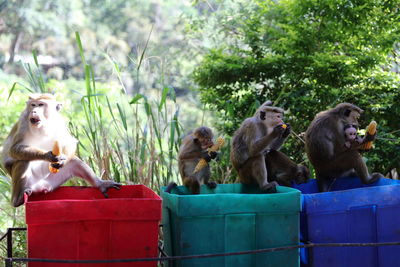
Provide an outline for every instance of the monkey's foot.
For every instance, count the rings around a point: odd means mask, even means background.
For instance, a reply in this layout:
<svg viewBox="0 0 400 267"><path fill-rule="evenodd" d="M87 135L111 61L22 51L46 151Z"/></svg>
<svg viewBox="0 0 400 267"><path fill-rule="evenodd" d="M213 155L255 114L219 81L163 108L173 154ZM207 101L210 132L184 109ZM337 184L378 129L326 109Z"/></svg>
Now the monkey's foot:
<svg viewBox="0 0 400 267"><path fill-rule="evenodd" d="M53 185L48 182L49 181L44 180L40 180L40 181L33 185L32 184L32 188L30 190L33 192L45 193L46 194L54 190L54 189Z"/></svg>
<svg viewBox="0 0 400 267"><path fill-rule="evenodd" d="M217 187L217 183L213 181L210 181L212 182L208 182L206 185L209 187L207 188L213 189Z"/></svg>
<svg viewBox="0 0 400 267"><path fill-rule="evenodd" d="M121 184L119 183L117 183L111 180L101 180L101 182L98 188L102 194L103 194L105 198L108 198L108 194L107 193L108 189L113 188L118 189L119 191Z"/></svg>
<svg viewBox="0 0 400 267"><path fill-rule="evenodd" d="M384 178L384 176L380 173L372 173L369 178L366 184L371 184L377 182L380 178Z"/></svg>
<svg viewBox="0 0 400 267"><path fill-rule="evenodd" d="M278 187L278 183L274 181L271 182L262 186L262 191L269 193L275 193L277 192L276 187L277 185Z"/></svg>
<svg viewBox="0 0 400 267"><path fill-rule="evenodd" d="M26 188L24 191L24 193L28 195L28 196L32 195L33 191L31 188Z"/></svg>

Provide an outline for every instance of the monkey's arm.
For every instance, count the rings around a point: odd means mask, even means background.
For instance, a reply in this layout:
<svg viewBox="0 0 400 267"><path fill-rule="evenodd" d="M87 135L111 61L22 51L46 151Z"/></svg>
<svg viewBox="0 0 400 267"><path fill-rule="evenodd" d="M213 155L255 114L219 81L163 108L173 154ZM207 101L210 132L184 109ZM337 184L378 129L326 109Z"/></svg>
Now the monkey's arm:
<svg viewBox="0 0 400 267"><path fill-rule="evenodd" d="M202 151L188 151L190 152L183 153L179 155L179 159L186 160L190 159L194 159L201 158L202 153L200 152Z"/></svg>
<svg viewBox="0 0 400 267"><path fill-rule="evenodd" d="M258 130L254 126L253 128L255 129L250 129L249 133L251 133L249 137L250 144L249 147L249 153L252 157L257 155L263 152L269 144L271 144L276 137L281 135L284 131L285 129L282 128L281 125L276 125L278 126L275 126L272 132L261 137L257 139L256 139L257 135L261 135ZM255 140L252 144L250 140Z"/></svg>
<svg viewBox="0 0 400 267"><path fill-rule="evenodd" d="M286 123L287 127L286 128L280 137L274 139L270 146L270 149L273 150L279 150L280 148L287 138L291 131L291 127L290 124Z"/></svg>
<svg viewBox="0 0 400 267"><path fill-rule="evenodd" d="M203 152L207 150L202 150L198 145L193 142L195 141L190 140L190 141L183 145L180 150L178 158L181 160L188 160L197 159L201 158Z"/></svg>
<svg viewBox="0 0 400 267"><path fill-rule="evenodd" d="M17 144L12 145L10 149L9 154L13 159L18 160L23 160L27 161L36 160L44 160L52 162L53 161L57 161L57 157L52 154L51 151L46 152L46 151L30 146L22 144Z"/></svg>

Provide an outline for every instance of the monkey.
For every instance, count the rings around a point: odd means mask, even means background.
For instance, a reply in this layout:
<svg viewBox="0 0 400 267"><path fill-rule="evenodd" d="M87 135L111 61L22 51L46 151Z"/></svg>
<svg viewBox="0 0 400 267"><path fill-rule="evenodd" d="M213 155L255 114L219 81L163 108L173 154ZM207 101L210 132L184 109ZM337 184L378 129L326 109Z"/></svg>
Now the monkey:
<svg viewBox="0 0 400 267"><path fill-rule="evenodd" d="M212 152L208 153L207 149L213 146L213 134L211 129L202 125L201 127L195 129L193 133L186 136L183 140L178 155L178 165L180 174L184 185L189 188L192 194L200 194L200 186L202 182L212 189L218 185L214 182L209 180L211 175L209 164L197 172L194 172L196 166L201 159L205 159L208 163L217 156L217 152ZM166 190L171 190L171 184Z"/></svg>
<svg viewBox="0 0 400 267"><path fill-rule="evenodd" d="M340 177L349 172L359 177L364 184L374 183L384 175L377 173L369 174L366 164L363 161L361 154L361 147L364 143L375 140L376 134L372 135L368 134L357 144L347 148L345 144L347 140L343 132L345 125L350 124L357 129L359 125L358 120L363 111L362 109L350 103L340 103L334 108L318 113L310 124L305 134L305 147L308 158L315 169L318 186L320 192L324 192L328 191L331 184L335 178Z"/></svg>
<svg viewBox="0 0 400 267"><path fill-rule="evenodd" d="M357 135L357 128L356 126L351 124L348 124L344 126L345 143L346 144L344 144L346 148L351 148L352 145L356 145L357 146L361 144L362 140L362 138Z"/></svg>
<svg viewBox="0 0 400 267"><path fill-rule="evenodd" d="M24 203L24 193L30 195L33 193L49 193L74 176L82 178L101 191L105 197L108 197L107 192L109 188L120 189L120 184L110 180L102 180L98 178L90 167L75 155L77 141L69 132L63 116L59 113L62 107L62 103L56 101L55 97L51 94L32 94L29 97L25 108L3 144L2 159L2 164L12 179L12 206L17 207ZM61 155L55 156L51 150L56 140L61 146ZM52 166L58 169L57 173L50 172L49 167L50 161Z"/></svg>
<svg viewBox="0 0 400 267"><path fill-rule="evenodd" d="M257 184L262 191L276 191L277 181L270 181L265 161L265 154L279 149L290 133L291 129L290 125L286 124L286 128L283 127L283 109L272 106L272 101L267 101L258 108L253 116L244 120L239 128L234 134L232 140L230 157L233 166L237 172L241 183L246 184Z"/></svg>
<svg viewBox="0 0 400 267"><path fill-rule="evenodd" d="M305 166L296 164L288 157L283 153L279 151L273 150L265 154L265 162L267 170L268 176L269 181L276 181L280 185L291 187L292 186L291 181L293 181L297 184L305 183L309 180L310 174L309 169Z"/></svg>

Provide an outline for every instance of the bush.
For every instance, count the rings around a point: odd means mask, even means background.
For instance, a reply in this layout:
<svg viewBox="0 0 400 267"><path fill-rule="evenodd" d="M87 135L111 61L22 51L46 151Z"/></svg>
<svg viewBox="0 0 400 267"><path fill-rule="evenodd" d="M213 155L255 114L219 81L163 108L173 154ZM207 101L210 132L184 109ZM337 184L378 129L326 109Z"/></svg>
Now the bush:
<svg viewBox="0 0 400 267"><path fill-rule="evenodd" d="M391 72L392 60L395 55L393 47L400 34L398 1L384 1L366 0L361 3L341 0L305 1L301 0L288 0L284 1L253 1L247 5L231 6L215 16L230 15L229 25L215 26L215 34L226 33L228 43L215 45L206 55L194 74L195 79L200 87L202 101L218 114L219 128L230 136L245 118L252 115L258 105L268 99L287 110L287 121L292 124L295 134L287 142L283 150L299 162L305 160L304 145L298 134L305 131L317 112L333 107L340 102L351 102L365 110L361 123L365 127L372 118L378 122L378 137L375 150L367 154L368 165L377 171L386 173L393 168L399 167L400 157L397 127L400 122L398 102L400 95L398 88L399 74Z"/></svg>

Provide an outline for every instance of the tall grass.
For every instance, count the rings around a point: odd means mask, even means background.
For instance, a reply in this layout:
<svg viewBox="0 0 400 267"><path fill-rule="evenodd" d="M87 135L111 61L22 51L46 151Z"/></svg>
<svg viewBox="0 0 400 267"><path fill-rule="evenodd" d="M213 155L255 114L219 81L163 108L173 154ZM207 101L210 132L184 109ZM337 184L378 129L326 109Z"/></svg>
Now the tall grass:
<svg viewBox="0 0 400 267"><path fill-rule="evenodd" d="M121 89L116 102L111 102L109 96L98 92L96 86L95 75L92 67L85 58L83 46L79 34L76 32L76 38L85 71L86 94L80 99L85 116L85 122L72 123L71 127L78 140L86 139L88 145L84 146L85 142L81 142L80 148L87 152L90 164L96 169L102 170L102 176L106 179L112 178L119 182L144 184L156 190L170 181L177 179L176 160L176 154L179 148L181 131L179 121L179 108L177 104L173 88L161 84L162 89L159 93L159 98L154 101L141 93L129 98L122 82L120 70L117 63L108 57L120 82ZM145 46L136 69L139 69L143 60L145 60Z"/></svg>

